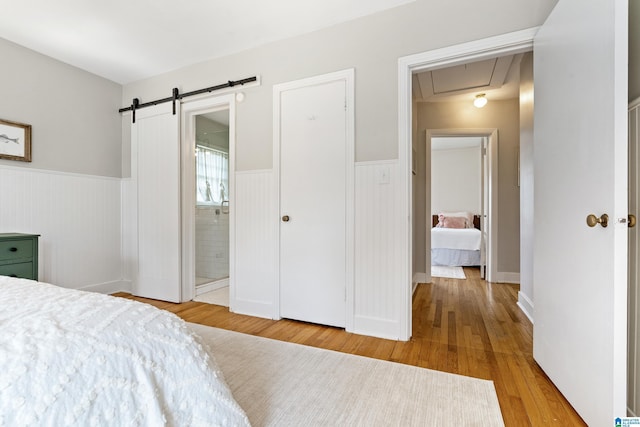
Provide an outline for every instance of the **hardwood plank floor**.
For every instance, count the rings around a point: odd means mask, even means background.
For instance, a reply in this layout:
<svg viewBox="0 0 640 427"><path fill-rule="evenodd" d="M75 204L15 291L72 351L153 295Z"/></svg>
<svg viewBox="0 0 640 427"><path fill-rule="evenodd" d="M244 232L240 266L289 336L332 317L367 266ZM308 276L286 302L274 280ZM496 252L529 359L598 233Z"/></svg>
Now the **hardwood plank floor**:
<svg viewBox="0 0 640 427"><path fill-rule="evenodd" d="M419 284L413 299L413 336L409 342L392 341L348 333L341 329L290 320L275 321L230 313L228 308L197 302L175 304L135 297L124 293L114 295L142 301L172 312L187 321L254 335L407 364L494 381L506 426L544 426L548 425L585 426L583 421L535 362L532 355L532 325L516 305L519 286L506 284L492 284L480 279L478 269L465 268L466 280L435 278L432 284Z"/></svg>

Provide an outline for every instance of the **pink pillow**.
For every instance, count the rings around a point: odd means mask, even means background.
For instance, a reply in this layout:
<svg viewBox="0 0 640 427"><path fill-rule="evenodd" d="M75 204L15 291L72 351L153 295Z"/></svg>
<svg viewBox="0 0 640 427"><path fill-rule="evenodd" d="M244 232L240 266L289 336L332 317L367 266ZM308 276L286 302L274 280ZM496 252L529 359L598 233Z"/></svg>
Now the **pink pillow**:
<svg viewBox="0 0 640 427"><path fill-rule="evenodd" d="M444 217L444 218L442 223L444 228L460 229L463 229L467 227L467 221L465 218L459 217Z"/></svg>

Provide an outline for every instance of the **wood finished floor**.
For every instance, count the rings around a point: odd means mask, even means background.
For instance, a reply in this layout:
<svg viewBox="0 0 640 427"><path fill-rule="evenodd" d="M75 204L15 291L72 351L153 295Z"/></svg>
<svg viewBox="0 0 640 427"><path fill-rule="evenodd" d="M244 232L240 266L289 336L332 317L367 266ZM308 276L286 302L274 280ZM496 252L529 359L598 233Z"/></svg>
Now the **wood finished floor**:
<svg viewBox="0 0 640 427"><path fill-rule="evenodd" d="M275 321L230 313L228 308L197 302L175 304L135 297L122 292L114 295L135 299L175 313L186 321L259 336L412 365L494 381L501 409L506 426L543 426L547 425L580 426L586 425L534 361L532 355L532 325L516 305L518 285L492 284L481 280L477 269L465 268L466 280L434 278L433 284L419 284L413 299L413 336L409 342L392 341L348 333L341 329L288 320Z"/></svg>

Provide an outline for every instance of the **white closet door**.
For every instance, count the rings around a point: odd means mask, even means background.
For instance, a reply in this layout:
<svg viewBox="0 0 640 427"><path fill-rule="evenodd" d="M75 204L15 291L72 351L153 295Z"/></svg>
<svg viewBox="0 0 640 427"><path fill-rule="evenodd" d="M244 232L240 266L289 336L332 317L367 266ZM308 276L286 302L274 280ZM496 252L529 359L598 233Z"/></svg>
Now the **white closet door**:
<svg viewBox="0 0 640 427"><path fill-rule="evenodd" d="M136 110L136 121L132 126L132 177L135 182L137 197L137 275L134 279L133 290L134 295L173 302L180 302L181 289L180 272L180 193L179 110L173 115L171 103Z"/></svg>
<svg viewBox="0 0 640 427"><path fill-rule="evenodd" d="M339 80L327 83L293 89L282 92L280 100L280 282L280 313L282 317L341 327L345 327L346 226L346 150L347 144L346 81Z"/></svg>

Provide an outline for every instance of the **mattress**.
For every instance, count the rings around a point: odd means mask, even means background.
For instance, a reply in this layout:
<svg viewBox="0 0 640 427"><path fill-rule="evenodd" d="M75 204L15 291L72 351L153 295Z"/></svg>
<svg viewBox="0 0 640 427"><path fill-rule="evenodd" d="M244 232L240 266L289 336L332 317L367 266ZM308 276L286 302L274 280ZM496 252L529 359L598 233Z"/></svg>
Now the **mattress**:
<svg viewBox="0 0 640 427"><path fill-rule="evenodd" d="M480 250L481 246L481 231L475 228L457 229L435 227L431 229L431 248L443 249L469 250L473 251Z"/></svg>
<svg viewBox="0 0 640 427"><path fill-rule="evenodd" d="M431 264L435 266L476 266L481 265L481 254L479 250L464 250L440 248L441 249L435 248L431 250Z"/></svg>
<svg viewBox="0 0 640 427"><path fill-rule="evenodd" d="M68 289L33 281L0 276L0 411L0 425L90 426L95 425L176 426L249 425L246 415L235 401L209 349L177 316L146 304L110 296Z"/></svg>

